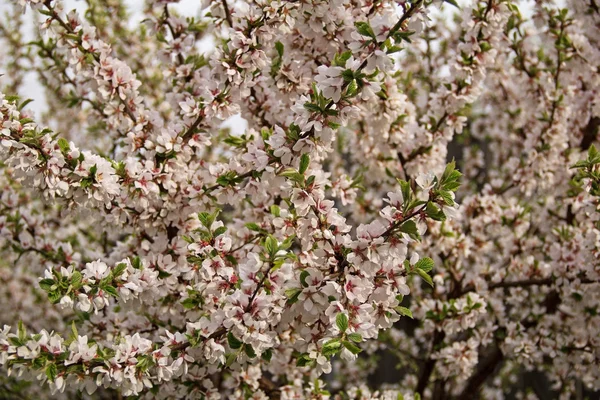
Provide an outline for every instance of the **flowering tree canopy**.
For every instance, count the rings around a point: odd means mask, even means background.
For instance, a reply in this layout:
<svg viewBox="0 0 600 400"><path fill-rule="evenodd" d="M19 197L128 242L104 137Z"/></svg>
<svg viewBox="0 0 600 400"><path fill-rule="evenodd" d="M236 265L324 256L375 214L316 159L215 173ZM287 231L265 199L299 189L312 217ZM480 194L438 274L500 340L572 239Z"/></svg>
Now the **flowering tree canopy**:
<svg viewBox="0 0 600 400"><path fill-rule="evenodd" d="M60 0L13 0L0 21L0 310L0 398L67 398L210 399L226 398L457 399L547 398L548 394L566 399L600 390L600 152L595 149L600 121L600 5L596 0L536 1L534 5L520 0L395 0L203 0L196 18L180 16L174 1L146 0L143 22L131 25L123 0L86 0L85 12L69 11ZM49 110L37 116L22 93L27 76L35 76ZM548 383L544 393L519 377L530 373ZM374 378L384 365L395 367L383 385ZM236 114L239 130L222 126ZM34 21L33 38L28 38L25 21Z"/></svg>

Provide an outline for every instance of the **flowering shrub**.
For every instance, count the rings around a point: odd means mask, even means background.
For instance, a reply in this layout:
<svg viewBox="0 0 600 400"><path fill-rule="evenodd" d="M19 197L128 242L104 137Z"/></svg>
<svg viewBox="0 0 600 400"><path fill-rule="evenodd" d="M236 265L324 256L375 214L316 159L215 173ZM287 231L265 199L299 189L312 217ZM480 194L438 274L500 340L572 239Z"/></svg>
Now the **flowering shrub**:
<svg viewBox="0 0 600 400"><path fill-rule="evenodd" d="M180 17L172 1L147 0L142 24L129 25L126 8L120 0L88 0L86 13L69 12L59 0L18 0L0 23L0 86L0 294L1 298L0 363L8 375L0 379L0 397L83 398L195 399L238 398L442 399L574 397L600 389L600 154L594 145L600 124L600 9L595 0L538 1L533 5L517 0L466 1L401 0L203 1L197 18ZM21 92L27 74L36 74L50 110L37 119ZM374 383L383 365L398 365L384 386ZM248 123L234 132L221 125L237 113ZM33 40L25 39L24 20L34 18L39 27ZM520 378L527 372L548 383L543 391ZM198 43L211 40L215 46L203 53Z"/></svg>

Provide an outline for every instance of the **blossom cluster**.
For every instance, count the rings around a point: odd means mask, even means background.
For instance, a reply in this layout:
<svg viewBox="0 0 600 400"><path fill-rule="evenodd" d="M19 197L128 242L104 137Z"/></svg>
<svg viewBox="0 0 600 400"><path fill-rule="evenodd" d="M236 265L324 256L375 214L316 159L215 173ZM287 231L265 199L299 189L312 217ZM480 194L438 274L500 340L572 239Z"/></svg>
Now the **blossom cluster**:
<svg viewBox="0 0 600 400"><path fill-rule="evenodd" d="M0 299L4 305L0 319L0 398L18 393L35 398L106 398L173 399L266 398L433 399L571 398L600 391L600 154L597 150L600 121L600 12L593 1L450 0L202 1L195 17L181 15L175 1L147 0L141 24L130 23L125 0L87 0L85 13L68 10L62 0L15 0L0 25ZM23 94L25 76L36 76L49 110L38 115ZM548 384L546 392L519 377L526 373ZM36 21L34 32L26 32L26 18Z"/></svg>

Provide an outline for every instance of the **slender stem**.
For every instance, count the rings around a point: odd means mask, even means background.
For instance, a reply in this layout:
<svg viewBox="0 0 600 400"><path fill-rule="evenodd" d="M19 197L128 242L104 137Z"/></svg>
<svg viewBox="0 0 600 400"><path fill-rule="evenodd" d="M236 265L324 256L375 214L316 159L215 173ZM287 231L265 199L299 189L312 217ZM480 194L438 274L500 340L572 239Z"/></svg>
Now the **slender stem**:
<svg viewBox="0 0 600 400"><path fill-rule="evenodd" d="M400 220L393 223L382 235L382 237L389 237L394 231L396 229L402 225L403 223L416 216L420 214L426 207L426 205L423 205L415 211L405 216Z"/></svg>
<svg viewBox="0 0 600 400"><path fill-rule="evenodd" d="M252 306L252 304L258 293L262 287L268 276L271 270L274 266L274 264L273 260L271 260L268 268L265 272L263 276L252 294L250 298L247 306L245 312L249 312Z"/></svg>
<svg viewBox="0 0 600 400"><path fill-rule="evenodd" d="M222 2L226 17L226 20L229 26L232 27L233 27L233 23L230 11L226 0L221 0Z"/></svg>
<svg viewBox="0 0 600 400"><path fill-rule="evenodd" d="M164 21L167 26L169 29L173 38L174 39L178 39L181 33L177 33L174 29L170 22L169 23L170 14L168 10L168 6L169 5L165 4L164 9L164 14L165 16ZM185 64L185 61L181 53L178 53L177 56L179 64L181 65Z"/></svg>

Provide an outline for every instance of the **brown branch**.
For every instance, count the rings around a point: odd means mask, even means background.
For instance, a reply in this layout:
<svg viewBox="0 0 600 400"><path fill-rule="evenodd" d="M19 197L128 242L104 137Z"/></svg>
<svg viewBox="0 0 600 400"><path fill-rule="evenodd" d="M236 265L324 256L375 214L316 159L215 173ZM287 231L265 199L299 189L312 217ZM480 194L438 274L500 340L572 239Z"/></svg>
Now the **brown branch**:
<svg viewBox="0 0 600 400"><path fill-rule="evenodd" d="M555 280L554 278L546 278L544 279L530 279L515 281L505 281L494 283L488 284L488 290L491 290L501 288L510 288L517 287L526 288L532 286L545 286L553 284ZM459 292L458 296L461 296L467 293L475 290L474 285L470 284L464 288ZM597 281L585 278L580 279L581 284L585 284L600 283Z"/></svg>
<svg viewBox="0 0 600 400"><path fill-rule="evenodd" d="M497 369L498 365L502 363L504 357L500 349L496 346L494 346L491 355L487 357L484 361L479 363L480 367L471 377L462 393L455 397L456 400L471 400L477 398L480 389L485 382Z"/></svg>
<svg viewBox="0 0 600 400"><path fill-rule="evenodd" d="M424 365L419 378L416 390L417 394L418 393L423 397L424 392L427 387L430 378L432 374L437 360L429 357L427 361ZM435 331L432 339L431 348L432 352L442 343L445 337L445 331Z"/></svg>
<svg viewBox="0 0 600 400"><path fill-rule="evenodd" d="M233 23L230 11L226 0L221 0L222 2L226 17L226 20L229 26L232 27L233 27Z"/></svg>
<svg viewBox="0 0 600 400"><path fill-rule="evenodd" d="M418 215L423 211L425 210L426 206L426 204L419 208L415 211L405 216L400 220L393 223L381 236L385 238L389 237L394 231L394 230L398 228L405 222L414 217Z"/></svg>
<svg viewBox="0 0 600 400"><path fill-rule="evenodd" d="M169 29L174 40L178 39L180 37L180 33L176 32L175 30L169 21L170 15L167 4L165 4L164 9L164 13L165 17L164 20L165 23ZM179 64L181 65L185 64L185 61L181 53L178 53L177 56Z"/></svg>
<svg viewBox="0 0 600 400"><path fill-rule="evenodd" d="M596 141L598 136L600 124L600 117L594 117L589 120L587 126L583 128L582 133L583 131L583 136L579 147L583 150L588 150L592 144Z"/></svg>

